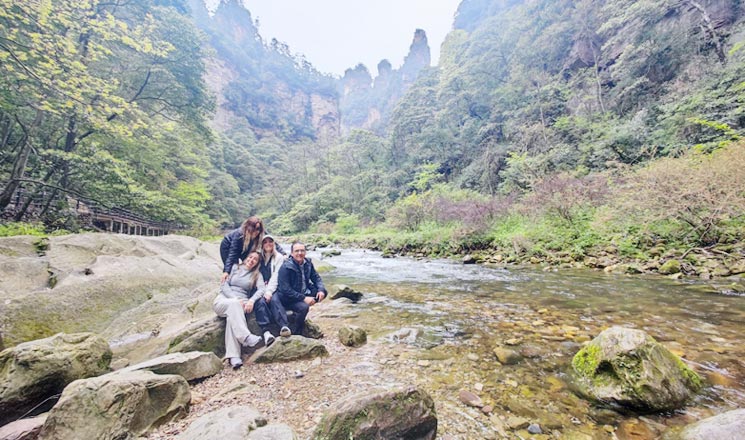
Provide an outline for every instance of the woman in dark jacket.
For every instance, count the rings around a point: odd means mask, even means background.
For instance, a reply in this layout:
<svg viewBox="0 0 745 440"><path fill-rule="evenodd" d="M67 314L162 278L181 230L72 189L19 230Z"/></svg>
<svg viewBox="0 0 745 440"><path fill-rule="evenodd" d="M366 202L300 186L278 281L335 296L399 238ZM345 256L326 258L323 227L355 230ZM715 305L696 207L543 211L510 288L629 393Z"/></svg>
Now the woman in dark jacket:
<svg viewBox="0 0 745 440"><path fill-rule="evenodd" d="M225 235L220 246L220 254L224 265L221 283L225 282L229 275L232 267L240 261L245 260L249 253L259 251L264 233L263 223L259 217L252 216L243 222L241 226Z"/></svg>

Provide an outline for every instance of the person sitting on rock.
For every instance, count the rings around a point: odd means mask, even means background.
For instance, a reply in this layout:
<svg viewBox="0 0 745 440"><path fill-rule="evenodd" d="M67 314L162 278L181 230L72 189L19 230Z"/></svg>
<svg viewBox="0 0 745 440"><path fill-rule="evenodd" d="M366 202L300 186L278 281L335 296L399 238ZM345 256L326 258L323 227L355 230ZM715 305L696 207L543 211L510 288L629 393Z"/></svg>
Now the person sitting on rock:
<svg viewBox="0 0 745 440"><path fill-rule="evenodd" d="M279 300L272 301L273 295L277 289L278 281L277 281L279 269L284 261L284 256L276 250L274 238L270 235L265 235L262 241L262 249L260 255L259 269L265 282L264 296L255 303L257 321L263 329L268 328L270 324L269 317L274 316L280 312L272 310L275 303ZM274 341L274 335L268 330L263 333L265 346L270 346ZM267 321L258 322L264 319Z"/></svg>
<svg viewBox="0 0 745 440"><path fill-rule="evenodd" d="M270 320L266 307L255 307L256 303L264 301L265 284L259 268L260 256L258 252L251 252L247 257L244 264L233 266L225 283L221 283L220 292L213 302L213 309L217 315L227 319L225 337L226 356L233 368L240 368L243 364L241 357L241 347L255 347L261 340L260 336L255 335L249 330L245 316L255 311L256 319L264 334L268 333ZM273 336L269 343L273 342Z"/></svg>
<svg viewBox="0 0 745 440"><path fill-rule="evenodd" d="M278 286L275 296L279 301L272 300L275 321L281 326L280 336L289 336L293 334L302 335L305 325L305 320L310 307L323 300L328 295L321 278L315 269L310 259L305 258L306 248L303 243L295 242L291 246L291 257L284 261L278 272ZM287 308L295 313L295 323L294 328L290 330L286 312Z"/></svg>
<svg viewBox="0 0 745 440"><path fill-rule="evenodd" d="M243 222L241 226L225 235L220 245L220 253L223 264L223 273L221 279L221 283L225 282L229 275L230 271L234 265L239 263L245 259L249 253L259 251L265 232L262 220L256 216L252 216ZM281 247L277 243L276 247L277 251L284 255L285 253Z"/></svg>

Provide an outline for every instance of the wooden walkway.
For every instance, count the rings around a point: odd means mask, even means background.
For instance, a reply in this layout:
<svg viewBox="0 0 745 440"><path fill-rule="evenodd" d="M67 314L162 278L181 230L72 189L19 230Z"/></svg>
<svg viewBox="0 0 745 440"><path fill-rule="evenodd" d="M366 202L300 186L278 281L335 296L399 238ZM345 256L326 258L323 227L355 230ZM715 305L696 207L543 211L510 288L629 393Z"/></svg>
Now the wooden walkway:
<svg viewBox="0 0 745 440"><path fill-rule="evenodd" d="M133 235L156 236L166 235L176 230L184 229L184 226L173 223L153 221L127 210L114 207L106 207L94 201L68 196L66 198L70 210L74 212L81 223L105 232ZM24 218L38 218L40 213L44 211L43 201L45 198L43 194L38 199L29 201L28 197L23 190L16 192L11 202L2 213L2 219L12 219L28 203Z"/></svg>

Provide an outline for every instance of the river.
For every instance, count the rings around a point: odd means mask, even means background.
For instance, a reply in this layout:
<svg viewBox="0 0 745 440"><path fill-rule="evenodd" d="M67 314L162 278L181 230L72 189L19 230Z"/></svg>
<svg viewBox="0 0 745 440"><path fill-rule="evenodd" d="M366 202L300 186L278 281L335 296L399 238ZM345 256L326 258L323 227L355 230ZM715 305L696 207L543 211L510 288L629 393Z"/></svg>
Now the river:
<svg viewBox="0 0 745 440"><path fill-rule="evenodd" d="M464 438L491 437L511 426L519 437L531 436L524 427L526 420L540 424L545 437L550 433L567 438L655 438L672 426L679 426L730 409L745 407L745 346L740 338L745 332L745 297L733 293L732 278L718 281L674 280L658 276L616 275L586 270L543 270L539 267L490 267L445 260L386 259L376 252L344 249L341 255L324 259L336 268L323 275L326 284L346 284L366 295L355 307L356 313L338 317L368 330L370 339L388 346L377 361L392 368L415 368L416 378L438 401L438 411L449 413L447 420L441 420L442 431ZM651 415L624 415L594 407L570 392L566 372L573 356L582 344L614 324L644 330L681 357L708 382L705 390L684 409L670 413ZM458 401L458 392L464 389L477 394L494 412L486 416ZM521 353L524 359L514 365L499 365L492 349L502 346ZM405 358L416 360L413 367L401 360Z"/></svg>

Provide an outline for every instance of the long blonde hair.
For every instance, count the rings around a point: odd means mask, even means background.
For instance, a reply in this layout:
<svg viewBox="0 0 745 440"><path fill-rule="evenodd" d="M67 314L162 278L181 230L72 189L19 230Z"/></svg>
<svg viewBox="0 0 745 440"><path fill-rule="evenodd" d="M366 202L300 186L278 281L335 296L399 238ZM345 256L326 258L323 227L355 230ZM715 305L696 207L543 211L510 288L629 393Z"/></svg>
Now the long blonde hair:
<svg viewBox="0 0 745 440"><path fill-rule="evenodd" d="M259 270L261 262L261 255L256 251L251 251L247 256L245 261L244 259L244 266L246 261L250 258L250 256L255 254L258 258L257 257L257 262L253 268L249 269L250 276L249 281L251 289L255 288L258 280L258 276L260 275L260 270Z"/></svg>
<svg viewBox="0 0 745 440"><path fill-rule="evenodd" d="M241 224L241 229L243 237L243 245L242 252L246 251L253 240L252 239L252 235L254 231L258 230L259 232L257 239L252 247L251 252L258 248L264 234L263 221L257 216L251 216Z"/></svg>

